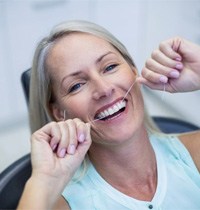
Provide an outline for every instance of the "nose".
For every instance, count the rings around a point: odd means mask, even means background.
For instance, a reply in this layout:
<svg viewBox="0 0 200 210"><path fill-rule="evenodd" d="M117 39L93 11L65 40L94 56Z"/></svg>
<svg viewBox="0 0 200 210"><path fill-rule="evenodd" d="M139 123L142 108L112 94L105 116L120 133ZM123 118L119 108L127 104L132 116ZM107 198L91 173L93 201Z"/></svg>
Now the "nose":
<svg viewBox="0 0 200 210"><path fill-rule="evenodd" d="M93 82L94 89L93 90L93 98L96 100L100 100L98 99L109 97L113 94L114 90L114 88L113 84L109 82L102 78L99 78Z"/></svg>

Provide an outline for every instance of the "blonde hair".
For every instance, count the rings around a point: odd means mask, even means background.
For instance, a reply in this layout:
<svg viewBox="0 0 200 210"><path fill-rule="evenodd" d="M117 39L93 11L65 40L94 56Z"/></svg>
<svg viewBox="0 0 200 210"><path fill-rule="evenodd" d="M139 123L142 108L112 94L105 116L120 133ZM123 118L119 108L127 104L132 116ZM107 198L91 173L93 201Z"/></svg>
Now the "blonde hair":
<svg viewBox="0 0 200 210"><path fill-rule="evenodd" d="M123 57L131 66L135 66L133 61L125 46L108 31L102 27L93 23L86 21L82 21L76 20L74 21L70 21L64 22L54 27L48 36L42 39L39 43L36 49L34 56L33 63L31 71L30 92L30 98L29 113L31 132L33 132L40 128L50 121L55 120L52 115L49 104L52 96L51 79L47 69L46 63L46 59L50 50L55 44L57 40L69 34L76 32L86 33L94 35L103 39L109 42L114 48L118 50ZM144 114L149 128L154 128L155 127L148 114Z"/></svg>

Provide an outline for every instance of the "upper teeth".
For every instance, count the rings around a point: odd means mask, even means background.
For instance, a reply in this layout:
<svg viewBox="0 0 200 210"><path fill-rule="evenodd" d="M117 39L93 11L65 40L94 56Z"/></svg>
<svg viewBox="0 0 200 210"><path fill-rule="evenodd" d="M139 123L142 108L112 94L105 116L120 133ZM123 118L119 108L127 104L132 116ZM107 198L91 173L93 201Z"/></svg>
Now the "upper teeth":
<svg viewBox="0 0 200 210"><path fill-rule="evenodd" d="M126 107L126 101L121 101L119 102L118 102L111 107L110 107L107 109L103 111L98 114L97 118L100 119L107 117L110 115L111 115L117 112L121 109L125 107Z"/></svg>

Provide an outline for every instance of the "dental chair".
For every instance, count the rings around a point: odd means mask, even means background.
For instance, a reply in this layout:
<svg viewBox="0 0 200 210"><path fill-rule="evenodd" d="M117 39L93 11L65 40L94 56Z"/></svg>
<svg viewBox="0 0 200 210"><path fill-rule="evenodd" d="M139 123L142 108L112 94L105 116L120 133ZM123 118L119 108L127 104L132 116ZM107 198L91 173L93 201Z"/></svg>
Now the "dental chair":
<svg viewBox="0 0 200 210"><path fill-rule="evenodd" d="M16 209L18 203L27 180L30 177L31 173L31 166L30 155L29 153L12 164L7 168L0 174L0 209ZM200 129L197 126L187 122L180 120L172 118L162 117L153 117L153 118L155 122L162 131L166 133L178 133L192 131ZM28 69L22 73L21 78L22 85L27 104L28 106L29 100L29 91L30 75L31 69Z"/></svg>

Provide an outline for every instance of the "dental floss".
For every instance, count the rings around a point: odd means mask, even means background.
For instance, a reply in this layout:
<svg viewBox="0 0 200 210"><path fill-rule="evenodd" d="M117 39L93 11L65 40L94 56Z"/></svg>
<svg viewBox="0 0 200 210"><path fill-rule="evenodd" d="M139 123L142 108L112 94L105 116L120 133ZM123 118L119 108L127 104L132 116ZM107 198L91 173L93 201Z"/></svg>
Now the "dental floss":
<svg viewBox="0 0 200 210"><path fill-rule="evenodd" d="M164 101L164 98L166 90L166 84L164 82L163 87L163 91L161 96L161 100Z"/></svg>
<svg viewBox="0 0 200 210"><path fill-rule="evenodd" d="M129 93L136 82L136 79L129 88L122 100L122 102L123 102L128 94Z"/></svg>
<svg viewBox="0 0 200 210"><path fill-rule="evenodd" d="M135 85L136 81L136 79L131 85L124 96L122 100L122 102L123 102L128 94L131 90L134 85ZM95 122L104 118L103 116L102 118L99 118L91 121L88 123L91 123Z"/></svg>
<svg viewBox="0 0 200 210"><path fill-rule="evenodd" d="M67 120L66 119L66 111L64 109L64 115L63 119L64 117L63 121Z"/></svg>

